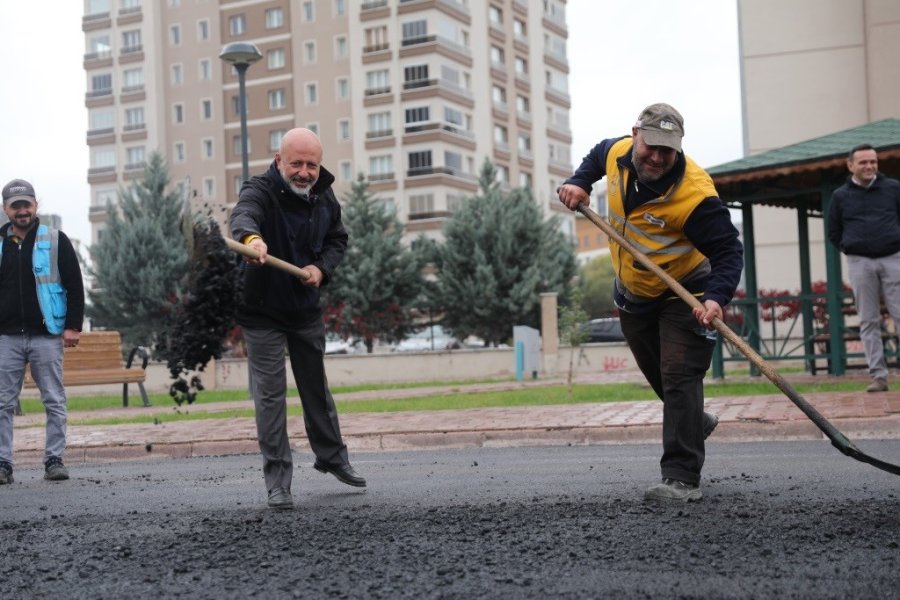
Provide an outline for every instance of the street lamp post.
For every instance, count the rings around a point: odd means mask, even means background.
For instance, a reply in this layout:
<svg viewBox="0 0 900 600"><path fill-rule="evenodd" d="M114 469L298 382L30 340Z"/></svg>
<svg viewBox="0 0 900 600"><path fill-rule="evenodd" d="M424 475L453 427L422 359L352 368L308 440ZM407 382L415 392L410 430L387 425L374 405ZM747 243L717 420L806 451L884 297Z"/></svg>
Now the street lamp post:
<svg viewBox="0 0 900 600"><path fill-rule="evenodd" d="M237 72L239 81L239 107L241 130L242 167L242 179L246 182L249 178L249 168L248 145L246 99L245 76L248 67L262 58L262 54L255 45L247 42L233 42L224 46L218 57L233 66Z"/></svg>

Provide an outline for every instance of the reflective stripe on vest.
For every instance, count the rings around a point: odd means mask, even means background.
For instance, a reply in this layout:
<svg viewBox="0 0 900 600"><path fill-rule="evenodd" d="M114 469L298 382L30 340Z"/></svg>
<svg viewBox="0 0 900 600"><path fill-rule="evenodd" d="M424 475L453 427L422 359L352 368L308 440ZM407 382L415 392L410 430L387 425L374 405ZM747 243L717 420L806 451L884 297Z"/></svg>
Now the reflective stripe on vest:
<svg viewBox="0 0 900 600"><path fill-rule="evenodd" d="M59 231L40 224L37 229L34 247L32 253L32 266L36 284L37 297L46 328L52 335L61 335L64 329L65 319L67 309L67 293L61 282L58 264ZM2 243L0 243L0 257L2 257Z"/></svg>

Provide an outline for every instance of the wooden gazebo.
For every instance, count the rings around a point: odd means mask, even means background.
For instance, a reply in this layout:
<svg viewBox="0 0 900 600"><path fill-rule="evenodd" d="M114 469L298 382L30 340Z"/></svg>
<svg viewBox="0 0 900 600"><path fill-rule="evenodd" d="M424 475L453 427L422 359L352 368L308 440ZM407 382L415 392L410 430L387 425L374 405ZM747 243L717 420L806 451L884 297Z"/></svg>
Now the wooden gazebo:
<svg viewBox="0 0 900 600"><path fill-rule="evenodd" d="M745 282L748 305L746 315L748 320L758 324L758 289L754 235L753 205L780 207L796 211L798 227L797 235L800 257L800 302L807 357L816 353L812 347L813 315L809 244L809 219L827 216L833 192L846 181L848 174L846 161L849 149L867 142L878 150L879 171L893 177L900 175L900 119L885 119L723 164L708 169L723 202L730 208L740 210L743 218L743 231L745 250ZM825 257L827 280L828 334L832 340L843 340L842 289L841 259L838 251L825 237ZM831 343L828 350L831 373L840 375L845 372L847 355L844 343ZM747 331L748 344L760 351L758 329L754 327ZM722 376L722 364L714 361L714 376ZM822 227L828 226L822 218Z"/></svg>

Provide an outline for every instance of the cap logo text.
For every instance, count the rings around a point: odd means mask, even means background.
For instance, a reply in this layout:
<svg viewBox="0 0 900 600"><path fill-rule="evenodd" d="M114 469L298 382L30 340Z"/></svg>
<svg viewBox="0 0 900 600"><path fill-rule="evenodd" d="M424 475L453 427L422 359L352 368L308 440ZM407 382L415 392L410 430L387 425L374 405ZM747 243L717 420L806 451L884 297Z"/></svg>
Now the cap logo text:
<svg viewBox="0 0 900 600"><path fill-rule="evenodd" d="M659 126L661 129L670 130L674 130L675 126L672 122L664 120L659 121Z"/></svg>

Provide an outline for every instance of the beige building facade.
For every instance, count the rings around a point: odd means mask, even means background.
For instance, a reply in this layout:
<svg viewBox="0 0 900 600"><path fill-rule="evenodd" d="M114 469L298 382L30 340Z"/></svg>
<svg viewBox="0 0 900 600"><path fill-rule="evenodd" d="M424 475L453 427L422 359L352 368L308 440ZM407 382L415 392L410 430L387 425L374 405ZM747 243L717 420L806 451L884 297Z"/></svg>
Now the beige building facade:
<svg viewBox="0 0 900 600"><path fill-rule="evenodd" d="M754 154L815 138L885 118L900 118L900 2L895 0L738 0L745 150L747 154ZM753 207L759 287L769 289L799 290L799 258L796 214L786 209ZM812 219L809 224L811 268L814 281L825 279L825 219ZM893 177L900 177L900 173L886 173Z"/></svg>
<svg viewBox="0 0 900 600"><path fill-rule="evenodd" d="M254 43L263 56L245 72L250 175L266 171L285 132L294 127L309 127L318 133L326 150L322 165L334 174L339 198L360 174L369 181L369 190L393 209L407 228L407 242L422 234L439 240L445 220L478 190L477 177L485 158L493 162L504 187L528 186L546 216L559 215L564 231L574 236L574 217L555 199L554 190L572 172L565 0L84 0L85 69L87 84L90 208L93 241L103 234L109 202L114 202L118 191L140 177L151 153L158 150L165 157L173 184L179 186L198 211L208 205L223 221L241 185L242 161L238 79L234 69L217 58L224 44L237 41Z"/></svg>

